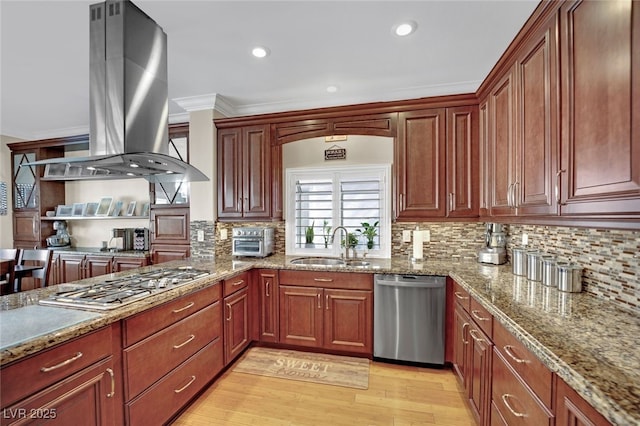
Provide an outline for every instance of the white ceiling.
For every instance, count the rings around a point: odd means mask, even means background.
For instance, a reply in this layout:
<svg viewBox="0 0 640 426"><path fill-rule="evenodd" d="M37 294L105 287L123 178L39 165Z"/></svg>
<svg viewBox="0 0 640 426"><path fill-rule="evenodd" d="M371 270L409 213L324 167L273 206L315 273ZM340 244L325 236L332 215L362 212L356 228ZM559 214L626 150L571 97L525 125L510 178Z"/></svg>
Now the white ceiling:
<svg viewBox="0 0 640 426"><path fill-rule="evenodd" d="M508 46L538 3L538 0L500 1L224 1L151 1L137 0L136 4L162 26L168 37L170 113L174 121L184 119L185 110L174 100L184 98L207 103L215 95L224 100L227 114L242 115L460 93L474 92ZM88 133L89 71L89 5L99 1L24 1L0 0L1 55L0 70L0 134L25 139L36 139ZM392 35L392 27L407 18L418 23L418 31L404 39ZM272 54L260 61L249 53L255 45L267 46ZM325 91L330 84L340 88L335 94Z"/></svg>

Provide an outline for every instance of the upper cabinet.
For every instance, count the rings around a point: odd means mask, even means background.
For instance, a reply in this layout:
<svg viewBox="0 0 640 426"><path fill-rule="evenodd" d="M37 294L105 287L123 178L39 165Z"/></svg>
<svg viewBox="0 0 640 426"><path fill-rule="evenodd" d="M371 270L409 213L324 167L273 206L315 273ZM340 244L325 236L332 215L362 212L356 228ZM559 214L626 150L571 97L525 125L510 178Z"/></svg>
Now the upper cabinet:
<svg viewBox="0 0 640 426"><path fill-rule="evenodd" d="M623 217L640 214L640 5L638 1L608 1L604 2L572 1L563 4L560 11L561 26L562 100L562 160L560 174L562 185L560 201L562 215L605 215Z"/></svg>
<svg viewBox="0 0 640 426"><path fill-rule="evenodd" d="M218 177L218 215L219 219L243 220L268 219L272 217L271 206L271 158L272 154L269 125L258 125L218 129L217 161Z"/></svg>
<svg viewBox="0 0 640 426"><path fill-rule="evenodd" d="M448 108L436 108L399 113L398 130L395 151L396 186L397 190L396 204L397 220L419 220L437 218L478 217L478 107L474 105Z"/></svg>

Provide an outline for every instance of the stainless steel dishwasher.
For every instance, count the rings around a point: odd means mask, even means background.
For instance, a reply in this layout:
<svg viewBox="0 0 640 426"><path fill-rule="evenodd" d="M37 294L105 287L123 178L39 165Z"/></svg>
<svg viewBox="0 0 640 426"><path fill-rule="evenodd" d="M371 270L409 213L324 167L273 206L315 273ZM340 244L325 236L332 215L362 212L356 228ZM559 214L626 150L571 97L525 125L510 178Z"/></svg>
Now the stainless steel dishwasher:
<svg viewBox="0 0 640 426"><path fill-rule="evenodd" d="M375 274L374 284L374 358L439 365L444 365L444 350L446 278L441 276L429 276L390 274Z"/></svg>

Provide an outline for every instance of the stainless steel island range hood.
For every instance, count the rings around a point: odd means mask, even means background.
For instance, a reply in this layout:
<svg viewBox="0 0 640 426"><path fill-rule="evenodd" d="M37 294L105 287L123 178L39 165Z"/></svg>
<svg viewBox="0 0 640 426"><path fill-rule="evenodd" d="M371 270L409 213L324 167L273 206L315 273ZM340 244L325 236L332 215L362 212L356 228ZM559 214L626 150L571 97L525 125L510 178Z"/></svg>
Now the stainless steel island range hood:
<svg viewBox="0 0 640 426"><path fill-rule="evenodd" d="M126 0L109 0L90 6L90 157L48 159L32 163L46 165L44 179L66 180L144 178L151 182L186 181L205 181L209 180L200 170L181 160L168 155L168 96L167 73L167 37L161 27L131 2Z"/></svg>

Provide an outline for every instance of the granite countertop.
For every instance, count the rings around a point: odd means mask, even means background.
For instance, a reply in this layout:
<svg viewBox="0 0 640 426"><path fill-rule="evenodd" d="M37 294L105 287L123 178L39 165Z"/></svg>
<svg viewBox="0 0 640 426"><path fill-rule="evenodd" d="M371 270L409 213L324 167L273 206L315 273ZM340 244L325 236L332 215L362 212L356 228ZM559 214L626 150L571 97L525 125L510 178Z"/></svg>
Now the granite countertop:
<svg viewBox="0 0 640 426"><path fill-rule="evenodd" d="M117 321L192 291L212 285L237 273L256 267L261 268L378 273L396 273L451 276L490 312L550 369L614 424L624 425L640 423L640 353L637 349L637 333L640 328L640 316L585 293L564 293L512 274L510 265L497 266L480 264L470 260L426 260L421 263L412 263L406 259L368 259L372 264L367 267L350 267L302 266L289 264L292 257L277 255L262 259L250 259L218 258L214 260L190 259L141 268L145 270L171 266L191 265L196 268L208 270L213 274L192 283L108 312L95 314L90 318L80 319L67 327L34 336L30 339L21 338L19 343L1 349L0 364L3 365ZM55 292L56 285L48 288L2 297L3 308L12 307L31 302ZM88 284L101 281L98 277L81 281ZM0 333L8 324L3 320L0 324ZM67 312L66 308L51 308Z"/></svg>

